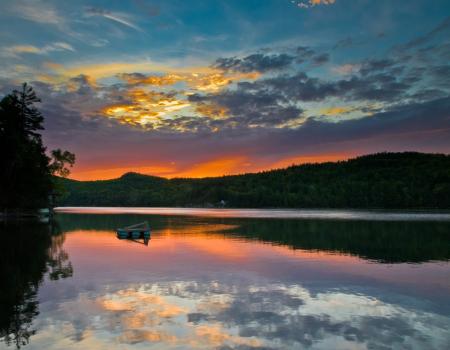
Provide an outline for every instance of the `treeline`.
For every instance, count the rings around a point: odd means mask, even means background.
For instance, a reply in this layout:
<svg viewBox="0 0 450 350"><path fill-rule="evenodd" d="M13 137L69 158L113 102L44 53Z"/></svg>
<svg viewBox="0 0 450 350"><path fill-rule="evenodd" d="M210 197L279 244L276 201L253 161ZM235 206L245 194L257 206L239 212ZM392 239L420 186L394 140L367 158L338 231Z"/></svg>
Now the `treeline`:
<svg viewBox="0 0 450 350"><path fill-rule="evenodd" d="M110 180L81 182L67 179L60 179L66 193L60 200L59 205L66 206L183 206L206 207L223 205L223 200L226 207L281 208L450 208L450 156L441 154L428 154L412 152L403 153L381 153L363 156L346 161L292 166L285 169L268 171L259 173L199 179L167 179L133 173L128 173L117 179Z"/></svg>

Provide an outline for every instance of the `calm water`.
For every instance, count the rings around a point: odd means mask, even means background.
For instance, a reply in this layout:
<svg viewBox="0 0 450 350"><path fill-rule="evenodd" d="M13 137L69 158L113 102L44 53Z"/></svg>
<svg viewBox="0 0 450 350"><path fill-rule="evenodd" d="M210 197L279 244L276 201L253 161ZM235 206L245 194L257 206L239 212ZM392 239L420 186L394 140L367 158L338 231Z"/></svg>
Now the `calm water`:
<svg viewBox="0 0 450 350"><path fill-rule="evenodd" d="M144 209L138 208L127 210L115 209L79 210L73 208L57 214L54 225L26 223L1 225L0 267L2 284L0 291L0 349L186 349L450 349L450 218L448 214L329 211L241 211ZM113 229L147 220L153 229L150 242L118 240Z"/></svg>

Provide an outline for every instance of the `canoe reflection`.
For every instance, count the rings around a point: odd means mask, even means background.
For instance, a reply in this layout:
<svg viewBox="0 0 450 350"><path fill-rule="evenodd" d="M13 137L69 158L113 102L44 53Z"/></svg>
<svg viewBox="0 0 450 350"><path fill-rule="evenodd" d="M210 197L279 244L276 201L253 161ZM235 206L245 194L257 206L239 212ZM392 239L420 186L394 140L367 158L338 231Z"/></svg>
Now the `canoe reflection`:
<svg viewBox="0 0 450 350"><path fill-rule="evenodd" d="M152 238L149 236L144 236L144 237L140 239L130 238L126 238L118 236L117 235L117 239L122 240L131 241L140 244L144 244L142 245L148 246L149 242L149 240Z"/></svg>

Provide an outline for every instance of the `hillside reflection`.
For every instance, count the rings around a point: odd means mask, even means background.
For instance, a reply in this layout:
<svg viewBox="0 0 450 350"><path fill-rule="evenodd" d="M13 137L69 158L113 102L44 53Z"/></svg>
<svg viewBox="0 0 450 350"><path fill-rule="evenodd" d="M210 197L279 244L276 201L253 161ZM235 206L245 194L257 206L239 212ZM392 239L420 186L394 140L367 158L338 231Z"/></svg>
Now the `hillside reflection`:
<svg viewBox="0 0 450 350"><path fill-rule="evenodd" d="M226 225L219 233L227 236L286 246L292 249L329 252L352 255L382 263L418 263L439 260L450 260L450 222L386 221L309 220L267 219L230 219L126 215L108 215L64 214L57 219L65 231L80 230L111 230L135 222L147 220L151 223L152 231L158 234L164 230L182 228L185 234L190 232L191 228L203 225L204 233L208 233L211 226L220 224Z"/></svg>
<svg viewBox="0 0 450 350"><path fill-rule="evenodd" d="M0 279L2 283L0 295L0 339L8 345L15 345L17 349L29 343L30 337L37 332L33 327L33 320L39 313L39 302L37 298L38 291L46 276L52 280L70 277L73 273L73 268L69 260L68 254L64 251L63 246L66 236L60 232L56 226L29 221L4 224L0 223Z"/></svg>

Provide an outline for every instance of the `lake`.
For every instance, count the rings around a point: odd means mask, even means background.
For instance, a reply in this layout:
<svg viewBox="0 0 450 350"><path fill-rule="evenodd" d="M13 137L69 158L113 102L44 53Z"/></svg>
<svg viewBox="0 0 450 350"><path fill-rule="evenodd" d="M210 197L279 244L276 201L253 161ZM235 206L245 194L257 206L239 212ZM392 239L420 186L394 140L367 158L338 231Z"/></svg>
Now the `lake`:
<svg viewBox="0 0 450 350"><path fill-rule="evenodd" d="M59 208L52 224L26 222L1 224L0 349L254 349L450 349L450 214L443 212L411 212L299 210L235 210L164 208ZM149 221L152 231L150 240L118 240L114 229L144 221Z"/></svg>

